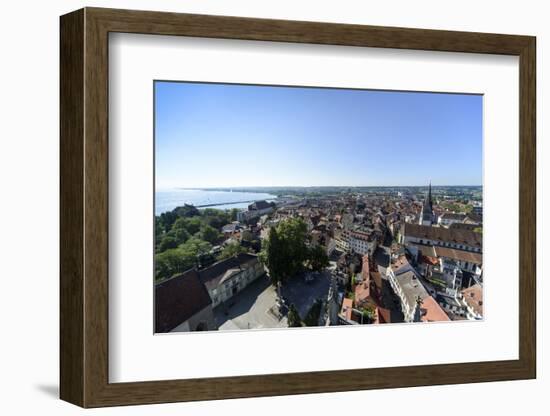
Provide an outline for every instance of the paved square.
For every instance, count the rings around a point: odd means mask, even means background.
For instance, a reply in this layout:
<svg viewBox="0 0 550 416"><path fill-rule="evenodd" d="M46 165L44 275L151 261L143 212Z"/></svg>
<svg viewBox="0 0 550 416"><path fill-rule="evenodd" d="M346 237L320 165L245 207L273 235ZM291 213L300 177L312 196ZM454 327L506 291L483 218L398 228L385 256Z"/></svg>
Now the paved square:
<svg viewBox="0 0 550 416"><path fill-rule="evenodd" d="M279 319L274 312L277 297L275 288L270 283L268 277L264 275L259 278L242 291L233 297L227 305L219 305L214 310L215 317L218 325L219 330L235 330L288 327L286 316Z"/></svg>
<svg viewBox="0 0 550 416"><path fill-rule="evenodd" d="M215 317L219 330L235 330L289 327L285 311L285 316L277 316L277 308L276 303L277 297L276 290L270 283L267 275L259 278L225 304L217 306L214 310ZM294 304L303 319L317 299L326 300L330 284L330 272L309 274L314 278L309 281L305 281L305 275L295 277L286 282L282 289L282 295L287 306Z"/></svg>
<svg viewBox="0 0 550 416"><path fill-rule="evenodd" d="M309 310L317 299L321 299L326 302L330 285L330 271L326 271L319 273L305 273L314 278L309 281L305 281L305 275L295 277L284 284L282 291L282 295L288 308L292 303L296 307L301 318L304 319Z"/></svg>

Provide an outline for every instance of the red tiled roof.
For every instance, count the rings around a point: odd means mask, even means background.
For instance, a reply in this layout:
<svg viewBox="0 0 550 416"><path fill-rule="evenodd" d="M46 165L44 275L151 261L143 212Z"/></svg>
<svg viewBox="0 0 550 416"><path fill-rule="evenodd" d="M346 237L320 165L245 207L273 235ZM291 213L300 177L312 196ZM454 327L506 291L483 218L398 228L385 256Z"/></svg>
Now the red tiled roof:
<svg viewBox="0 0 550 416"><path fill-rule="evenodd" d="M428 296L422 300L421 309L422 314L421 319L424 322L449 321L451 320L445 312L435 300L432 296Z"/></svg>
<svg viewBox="0 0 550 416"><path fill-rule="evenodd" d="M456 260L459 260L476 264L482 264L482 256L480 253L476 253L445 247L434 247L438 257L444 257Z"/></svg>
<svg viewBox="0 0 550 416"><path fill-rule="evenodd" d="M377 323L391 323L391 310L380 307L377 307L376 310L377 319Z"/></svg>
<svg viewBox="0 0 550 416"><path fill-rule="evenodd" d="M422 255L421 257L421 261L428 264L433 265L437 265L438 263L438 259L433 257L429 256Z"/></svg>
<svg viewBox="0 0 550 416"><path fill-rule="evenodd" d="M363 304L369 300L370 294L370 281L363 281L363 282L355 286L354 292L355 296L354 295L356 305L360 305Z"/></svg>
<svg viewBox="0 0 550 416"><path fill-rule="evenodd" d="M376 285L376 287L379 289L377 290L381 290L382 286L382 281L381 274L378 272L371 272L371 276Z"/></svg>
<svg viewBox="0 0 550 416"><path fill-rule="evenodd" d="M343 314L347 320L351 320L352 316L353 300L350 298L344 298L342 305L341 312L342 316Z"/></svg>
<svg viewBox="0 0 550 416"><path fill-rule="evenodd" d="M363 281L369 281L370 279L370 267L368 257L368 255L364 255L362 259L362 272Z"/></svg>
<svg viewBox="0 0 550 416"><path fill-rule="evenodd" d="M417 238L424 238L430 240L435 240L467 245L473 247L481 248L482 244L482 234L471 231L460 229L453 229L449 228L420 225L416 224L406 223L404 233L405 237L410 236Z"/></svg>
<svg viewBox="0 0 550 416"><path fill-rule="evenodd" d="M392 269L395 271L409 265L409 263L406 257L407 256L402 255L397 258L395 262L391 264Z"/></svg>
<svg viewBox="0 0 550 416"><path fill-rule="evenodd" d="M463 295L466 303L477 313L482 316L483 312L483 289L478 283L472 286L461 291Z"/></svg>

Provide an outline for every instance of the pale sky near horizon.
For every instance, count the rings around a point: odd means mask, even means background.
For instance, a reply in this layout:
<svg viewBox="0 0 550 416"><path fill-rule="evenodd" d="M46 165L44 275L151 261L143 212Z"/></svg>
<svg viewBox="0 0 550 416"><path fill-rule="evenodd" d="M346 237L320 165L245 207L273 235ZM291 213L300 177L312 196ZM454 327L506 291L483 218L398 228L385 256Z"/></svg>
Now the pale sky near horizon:
<svg viewBox="0 0 550 416"><path fill-rule="evenodd" d="M172 82L156 81L155 86L155 172L157 189L184 187L309 186L424 186L430 181L435 185L482 185L482 95L476 95L314 88Z"/></svg>

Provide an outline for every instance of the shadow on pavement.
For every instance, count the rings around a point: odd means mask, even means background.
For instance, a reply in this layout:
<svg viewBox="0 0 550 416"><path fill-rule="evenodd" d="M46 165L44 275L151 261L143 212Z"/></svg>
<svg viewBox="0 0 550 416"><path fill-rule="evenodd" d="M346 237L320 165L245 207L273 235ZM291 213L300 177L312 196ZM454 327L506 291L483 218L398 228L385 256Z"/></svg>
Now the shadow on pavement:
<svg viewBox="0 0 550 416"><path fill-rule="evenodd" d="M284 284L281 293L283 298L288 306L294 304L297 309L299 314L303 318L317 299L326 300L330 285L330 272L324 272L322 273L314 274L315 276L312 281L306 282L303 276L295 277Z"/></svg>
<svg viewBox="0 0 550 416"><path fill-rule="evenodd" d="M219 305L214 309L214 313L218 327L222 326L226 322L249 312L261 294L271 285L267 275L263 275L243 290L224 303Z"/></svg>

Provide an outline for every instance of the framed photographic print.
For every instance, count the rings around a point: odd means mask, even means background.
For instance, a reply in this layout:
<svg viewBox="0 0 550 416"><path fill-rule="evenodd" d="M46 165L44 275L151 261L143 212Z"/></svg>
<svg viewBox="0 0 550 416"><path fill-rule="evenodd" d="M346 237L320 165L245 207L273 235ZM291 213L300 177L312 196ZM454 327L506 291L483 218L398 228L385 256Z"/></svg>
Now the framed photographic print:
<svg viewBox="0 0 550 416"><path fill-rule="evenodd" d="M535 37L91 8L61 16L61 399L85 407L92 407L525 379L536 377L535 202Z"/></svg>

